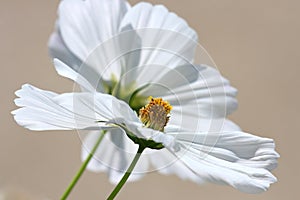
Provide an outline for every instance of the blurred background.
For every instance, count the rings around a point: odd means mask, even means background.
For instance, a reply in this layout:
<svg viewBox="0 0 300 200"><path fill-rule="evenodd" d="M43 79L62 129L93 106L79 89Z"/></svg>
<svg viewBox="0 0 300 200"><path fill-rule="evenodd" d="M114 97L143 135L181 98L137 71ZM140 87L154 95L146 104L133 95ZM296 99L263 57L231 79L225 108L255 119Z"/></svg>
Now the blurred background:
<svg viewBox="0 0 300 200"><path fill-rule="evenodd" d="M154 195L160 199L178 199L269 200L296 199L299 195L298 186L300 175L300 163L299 148L300 136L298 132L300 127L300 96L299 92L300 82L299 74L300 70L299 48L300 44L300 0L254 0L250 1L228 0L186 0L182 1L166 0L149 0L156 4L163 4L183 18L198 32L200 42L206 49L212 57L221 71L239 91L239 110L229 118L236 122L246 131L262 136L274 138L277 145L277 150L281 155L279 166L274 172L280 181L272 186L269 191L259 195L250 195L242 193L230 187L208 184L200 186L191 182L183 181L174 176L164 176L154 173L149 174L139 182L127 184L120 194L118 199L153 199ZM30 83L41 88L61 92L71 91L73 87L72 82L57 75L48 56L47 47L48 38L53 30L56 17L56 11L59 1L33 0L22 1L16 0L0 0L0 56L1 66L0 83L1 98L0 109L1 113L0 122L1 131L0 146L0 200L3 195L1 191L18 194L9 199L21 199L20 196L27 196L23 199L58 199L65 189L81 164L80 155L81 144L76 132L32 132L18 126L14 121L10 112L16 108L13 102L15 97L14 92L20 88L23 83ZM86 172L70 197L71 200L90 199L104 199L114 187L108 183L106 175ZM131 5L139 2L131 0Z"/></svg>

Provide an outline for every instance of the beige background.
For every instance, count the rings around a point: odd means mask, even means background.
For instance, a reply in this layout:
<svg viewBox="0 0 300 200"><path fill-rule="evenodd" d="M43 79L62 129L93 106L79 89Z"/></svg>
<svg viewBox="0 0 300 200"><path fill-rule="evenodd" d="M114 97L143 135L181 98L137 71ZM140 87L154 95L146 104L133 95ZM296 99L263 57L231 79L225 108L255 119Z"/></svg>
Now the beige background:
<svg viewBox="0 0 300 200"><path fill-rule="evenodd" d="M298 132L300 127L299 91L300 83L299 75L300 71L299 51L300 39L300 0L255 0L251 1L231 0L152 0L151 2L164 4L171 10L186 19L189 23L199 33L200 42L208 51L215 61L222 72L239 90L240 109L230 117L246 130L259 135L274 138L277 144L277 149L281 155L279 166L274 172L280 181L273 185L268 192L258 195L249 195L241 193L229 187L208 184L200 186L190 182L181 181L175 176L166 177L155 173L149 174L141 181L126 185L118 199L152 199L158 197L162 199L241 199L245 200L262 199L266 200L299 199L299 188L300 169L299 144L300 136ZM34 0L21 1L17 0L0 0L0 54L1 72L0 83L1 98L0 109L1 113L0 122L1 131L0 148L0 188L18 188L35 195L47 196L52 199L58 199L80 165L80 142L75 132L47 132L37 133L28 131L16 125L9 112L15 108L13 101L14 97L13 92L23 84L28 82L39 87L60 92L72 90L72 83L58 76L55 71L47 54L47 39L53 29L58 1ZM104 199L113 187L107 183L106 174L96 174L87 172L83 176L70 199Z"/></svg>

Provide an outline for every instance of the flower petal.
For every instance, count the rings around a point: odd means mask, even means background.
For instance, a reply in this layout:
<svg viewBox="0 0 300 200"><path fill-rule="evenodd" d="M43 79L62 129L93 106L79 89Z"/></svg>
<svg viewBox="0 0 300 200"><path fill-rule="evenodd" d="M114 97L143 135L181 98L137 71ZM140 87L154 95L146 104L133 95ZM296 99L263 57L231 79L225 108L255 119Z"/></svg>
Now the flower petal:
<svg viewBox="0 0 300 200"><path fill-rule="evenodd" d="M108 121L121 118L135 122L139 121L136 115L126 103L117 99L110 95L99 93L67 93L59 95L55 93L38 89L30 85L24 85L21 90L17 91L16 94L19 98L15 100L16 105L22 107L12 112L16 121L22 126L32 130L62 130L85 129L95 129L97 130L107 128L107 125L99 122L100 121Z"/></svg>
<svg viewBox="0 0 300 200"><path fill-rule="evenodd" d="M115 78L115 81L119 81L120 77L126 73L126 76L131 78L128 82L127 80L122 84L123 88L127 86L127 82L131 84L136 76L136 73L132 73L132 69L138 66L140 59L141 43L141 39L134 29L130 31L123 32L107 40L96 47L90 54L81 68L84 73L85 67L92 67L93 70L97 72L101 79L109 81ZM129 73L129 77L127 73Z"/></svg>
<svg viewBox="0 0 300 200"><path fill-rule="evenodd" d="M275 168L277 164L278 154L274 149L275 148L274 141L267 138L263 138L242 132L224 132L220 133L198 133L194 134L190 133L168 133L169 135L173 135L176 139L180 146L179 150L175 153L181 162L185 164L192 171L206 181L222 184L228 184L244 192L251 193L257 193L267 190L270 184L276 182L276 178L268 171Z"/></svg>
<svg viewBox="0 0 300 200"><path fill-rule="evenodd" d="M184 85L180 87L172 88L172 91L162 96L162 97L170 102L173 106L173 113L182 112L183 115L193 115L199 117L224 117L228 114L232 113L237 107L237 101L235 97L237 93L237 90L231 86L228 80L227 80L215 69L206 65L201 65L199 66L195 66L199 72L198 79L189 84ZM198 104L198 109L195 113L195 107L196 109Z"/></svg>
<svg viewBox="0 0 300 200"><path fill-rule="evenodd" d="M187 22L183 19L177 16L175 13L169 12L167 8L162 5L156 5L154 6L149 3L142 2L137 4L128 11L124 17L120 26L120 31L129 25L134 29L146 29L144 28L153 29L168 30L172 31L177 32L188 37L193 40L197 40L197 35L195 31L188 26ZM156 38L159 40L160 38ZM164 40L168 38L164 38Z"/></svg>
<svg viewBox="0 0 300 200"><path fill-rule="evenodd" d="M121 20L127 11L129 7L128 2L121 0L90 0L86 1L78 0L65 0L61 2L59 8L59 27L64 41L67 47L79 58L84 61L94 48L96 47L106 40L117 34Z"/></svg>
<svg viewBox="0 0 300 200"><path fill-rule="evenodd" d="M107 132L104 138L93 157L88 166L87 169L96 172L107 172L110 182L116 184L118 183L126 171L134 157L139 145L134 144L124 133L121 129L114 129ZM140 179L144 176L148 169L148 158L143 155L138 162L132 173L129 178L129 181L136 181ZM99 132L91 131L83 141L82 150L82 160L85 160L89 154L95 143L100 136Z"/></svg>
<svg viewBox="0 0 300 200"><path fill-rule="evenodd" d="M267 190L271 184L277 181L276 177L275 177L267 170L263 168L250 167L238 163L234 163L221 159L209 155L208 153L204 158L202 153L188 146L184 146L182 152L177 152L180 161L184 163L192 171L206 181L207 181L219 184L226 184L230 185L239 190L243 192L250 193L259 193Z"/></svg>
<svg viewBox="0 0 300 200"><path fill-rule="evenodd" d="M198 176L187 167L181 162L180 162L179 158L172 154L167 148L161 150L149 153L150 161L156 171L157 169L159 173L166 175L174 174L176 175L183 180L188 180L201 184L205 182L202 178Z"/></svg>
<svg viewBox="0 0 300 200"><path fill-rule="evenodd" d="M137 4L127 12L120 27L120 31L123 31L124 27L130 27L135 30L142 40L140 60L139 66L137 66L134 70L138 72L135 80L138 84L140 86L156 78L156 76L166 73L171 68L192 62L197 44L197 35L195 31L189 27L185 20L184 20L173 13L168 11L164 6L160 5L153 6L152 4L142 2Z"/></svg>
<svg viewBox="0 0 300 200"><path fill-rule="evenodd" d="M61 34L59 30L56 30L50 37L49 41L48 42L49 53L52 58L56 58L63 61L65 63L69 66L76 71L81 65L82 61L75 56L67 47L62 38Z"/></svg>
<svg viewBox="0 0 300 200"><path fill-rule="evenodd" d="M81 75L75 71L70 67L65 64L59 60L58 59L54 59L54 65L56 70L58 74L64 77L68 78L72 80L76 83L80 85L83 90L83 91L94 92L96 87L92 86L90 82L87 80Z"/></svg>
<svg viewBox="0 0 300 200"><path fill-rule="evenodd" d="M232 152L232 155L236 156L235 162L241 163L246 165L263 168L270 170L274 169L277 165L277 160L279 156L275 150L275 145L273 139L263 138L246 133L239 131L226 131L219 133L198 133L194 134L190 133L170 134L176 137L176 139L186 143L194 143L198 145L202 145L203 149L208 147L213 152L215 148L218 149L223 149ZM198 146L199 149L202 146ZM223 156L220 153L219 156Z"/></svg>

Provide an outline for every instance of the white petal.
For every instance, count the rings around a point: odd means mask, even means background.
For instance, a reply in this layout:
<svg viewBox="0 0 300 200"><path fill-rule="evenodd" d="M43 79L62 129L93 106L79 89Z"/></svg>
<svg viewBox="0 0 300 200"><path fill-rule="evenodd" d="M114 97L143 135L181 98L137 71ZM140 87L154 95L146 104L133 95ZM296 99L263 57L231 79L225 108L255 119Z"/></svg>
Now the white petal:
<svg viewBox="0 0 300 200"><path fill-rule="evenodd" d="M54 59L54 65L56 70L58 74L64 77L68 78L72 80L78 84L82 87L84 91L94 92L95 91L95 87L91 85L91 83L87 81L84 77L75 71L70 67L65 64L59 60L58 59Z"/></svg>
<svg viewBox="0 0 300 200"><path fill-rule="evenodd" d="M117 34L121 20L127 11L129 6L126 1L120 0L90 0L86 1L78 0L65 0L61 1L59 9L59 26L64 41L67 46L76 56L82 60L85 60L92 50L106 40Z"/></svg>
<svg viewBox="0 0 300 200"><path fill-rule="evenodd" d="M222 132L237 131L241 131L241 129L238 125L231 121L227 119L226 119L223 127Z"/></svg>
<svg viewBox="0 0 300 200"><path fill-rule="evenodd" d="M157 29L174 31L186 36L193 40L197 40L197 35L195 31L188 26L187 22L183 19L177 16L175 13L169 12L167 8L162 5L156 5L154 6L149 3L142 2L137 4L128 11L122 21L120 28L121 30L129 25L134 29L143 29L147 28L152 29ZM161 38L156 38L159 39Z"/></svg>
<svg viewBox="0 0 300 200"><path fill-rule="evenodd" d="M87 168L88 169L95 172L107 172L110 182L115 184L119 182L129 166L139 146L135 144L119 129L114 129L108 132L107 132L104 138L93 157L89 164ZM129 178L129 181L134 181L138 180L144 176L148 169L148 160L146 156L142 155L136 166L133 171ZM100 133L94 131L89 133L83 142L82 149L82 160L85 160L97 140L100 136Z"/></svg>
<svg viewBox="0 0 300 200"><path fill-rule="evenodd" d="M56 58L63 61L65 63L73 69L76 70L81 66L82 61L79 59L68 49L63 40L61 34L59 30L56 30L50 37L48 43L49 53L52 58Z"/></svg>
<svg viewBox="0 0 300 200"><path fill-rule="evenodd" d="M131 71L139 64L140 59L141 43L141 39L134 30L121 33L114 37L109 39L102 43L94 49L86 60L81 70L85 70L85 67L92 67L93 70L96 71L101 78L107 80L111 80L113 76L118 82L121 75L126 75L126 79L131 78L128 80L122 81L123 87L127 87L127 84L131 84L136 77L136 72Z"/></svg>
<svg viewBox="0 0 300 200"><path fill-rule="evenodd" d="M197 183L200 184L204 182L204 180L193 172L181 162L180 163L179 158L178 158L167 149L164 149L157 151L150 154L151 163L156 171L157 169L159 173L166 175L174 174L178 176L180 178L184 180L189 180Z"/></svg>
<svg viewBox="0 0 300 200"><path fill-rule="evenodd" d="M186 21L169 11L162 5L154 6L148 3L141 2L136 5L126 13L121 25L120 30L122 31L124 28L129 26L139 34L142 40L141 54L140 59L140 65L134 70L138 71L136 79L138 85L141 85L146 82L146 83L156 78L156 76L166 73L169 69L167 68L173 68L180 65L189 63L193 61L195 49L197 45L197 35L195 31L189 27Z"/></svg>
<svg viewBox="0 0 300 200"><path fill-rule="evenodd" d="M267 190L271 184L277 181L276 177L275 177L267 170L263 168L249 167L245 165L240 164L231 162L217 158L208 154L204 157L202 153L198 151L198 150L188 146L182 147L182 152L177 152L180 161L184 163L192 171L197 175L203 179L207 181L219 184L226 184L230 185L239 190L243 192L250 193L259 193Z"/></svg>
<svg viewBox="0 0 300 200"><path fill-rule="evenodd" d="M275 145L273 139L263 138L242 132L238 131L227 132L215 133L198 133L194 134L190 133L172 134L178 140L188 143L194 143L198 145L203 145L197 147L209 148L209 150L214 151L214 148L223 149L232 152L237 158L235 162L245 163L245 165L260 167L265 168L271 170L275 168L277 164L277 160L279 156L275 150Z"/></svg>
<svg viewBox="0 0 300 200"><path fill-rule="evenodd" d="M15 100L16 105L22 107L12 112L16 121L22 126L32 130L60 130L83 129L100 129L106 127L108 127L102 123L98 123L98 121L108 121L117 118L121 118L135 122L139 121L136 115L125 102L121 101L110 95L99 93L67 93L59 95L48 91L41 90L29 85L24 85L21 90L17 91L16 94L19 98Z"/></svg>
<svg viewBox="0 0 300 200"><path fill-rule="evenodd" d="M198 80L199 78L199 73L197 69L197 68L190 64L188 65L183 65L177 66L173 69L169 69L166 73L162 74L157 74L157 75L150 83L154 84L154 87L151 87L151 85L146 89L144 90L142 94L145 95L155 94L156 96L160 96L165 95L165 90L159 91L161 90L156 90L159 89L155 87L157 85L161 85L161 86L166 88L173 89L190 84ZM158 69L153 69L158 71L160 70ZM151 69L148 70L151 71Z"/></svg>
<svg viewBox="0 0 300 200"><path fill-rule="evenodd" d="M142 73L144 69L147 73L143 75L141 73L137 78L138 85L142 87L147 85L147 87L139 92L139 95L144 96L155 96L160 97L169 93L173 92L173 90L179 87L183 86L188 85L192 83L198 79L199 73L197 69L192 65L180 65L173 68L168 67L164 67L160 65L151 65L141 67Z"/></svg>
<svg viewBox="0 0 300 200"><path fill-rule="evenodd" d="M198 71L198 79L189 84L184 85L180 87L172 88L173 90L161 96L170 102L173 107L173 113L180 113L185 116L186 115L193 115L197 117L224 117L228 114L232 113L237 107L237 101L235 97L238 91L230 85L228 80L227 80L215 69L211 67L204 65L199 65L201 66L196 66Z"/></svg>
<svg viewBox="0 0 300 200"><path fill-rule="evenodd" d="M166 128L165 127L165 132L193 132L191 133L198 132L213 133L217 133L231 131L241 131L240 127L231 121L227 119L223 119L215 118L209 119L201 118L198 124L188 126L188 127L183 126L179 126L171 125L168 124ZM187 118L190 119L192 121L196 119L191 118ZM169 128L169 127L173 127L174 128Z"/></svg>
<svg viewBox="0 0 300 200"><path fill-rule="evenodd" d="M195 134L187 133L172 134L180 145L179 151L175 152L179 159L181 161L192 171L206 181L223 184L228 184L244 192L251 193L257 193L267 190L270 184L276 182L276 178L268 171L275 168L277 164L278 154L274 149L275 147L273 140L256 136L241 132L225 132L221 133L199 133Z"/></svg>

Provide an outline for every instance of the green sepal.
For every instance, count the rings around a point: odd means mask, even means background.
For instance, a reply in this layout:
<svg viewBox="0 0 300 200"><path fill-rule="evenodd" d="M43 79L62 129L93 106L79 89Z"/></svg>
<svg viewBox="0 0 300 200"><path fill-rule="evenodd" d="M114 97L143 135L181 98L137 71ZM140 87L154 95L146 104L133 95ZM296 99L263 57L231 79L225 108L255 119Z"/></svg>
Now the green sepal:
<svg viewBox="0 0 300 200"><path fill-rule="evenodd" d="M131 133L132 132L126 131L127 136L136 144L137 144L142 147L147 148L158 150L165 148L163 147L165 146L161 143L158 143L153 140L149 139L150 140L143 139L145 138L140 138Z"/></svg>

